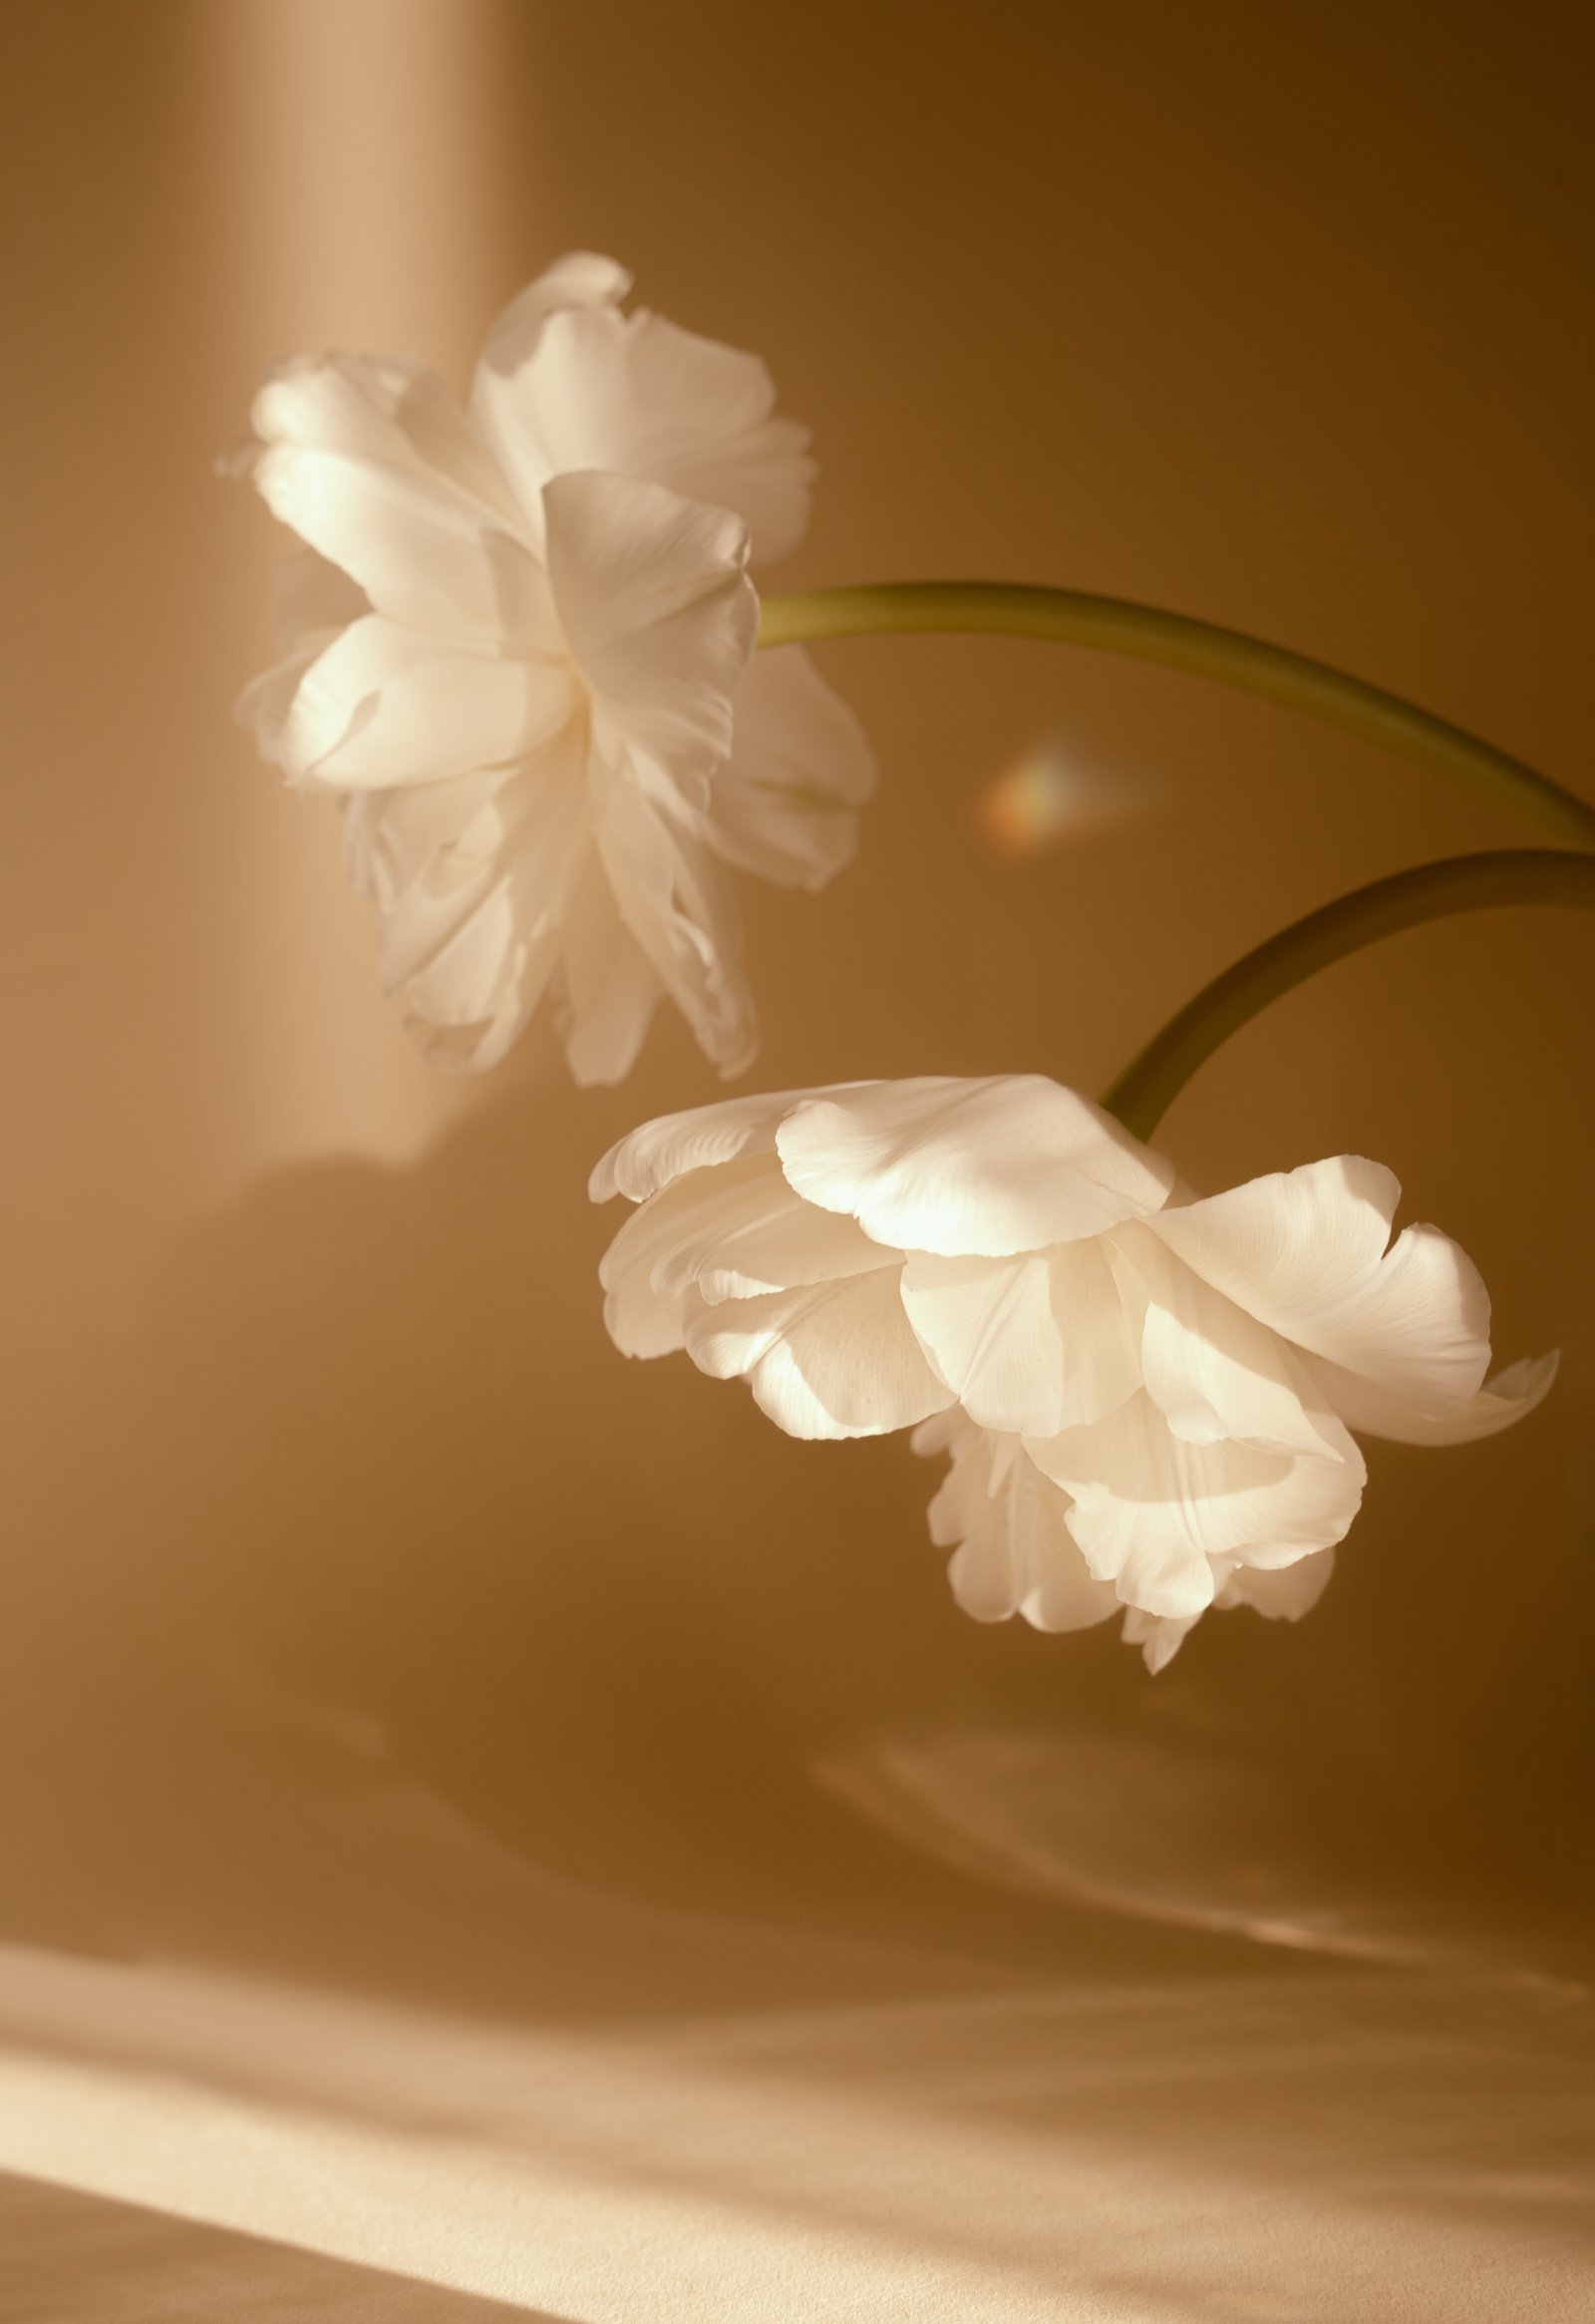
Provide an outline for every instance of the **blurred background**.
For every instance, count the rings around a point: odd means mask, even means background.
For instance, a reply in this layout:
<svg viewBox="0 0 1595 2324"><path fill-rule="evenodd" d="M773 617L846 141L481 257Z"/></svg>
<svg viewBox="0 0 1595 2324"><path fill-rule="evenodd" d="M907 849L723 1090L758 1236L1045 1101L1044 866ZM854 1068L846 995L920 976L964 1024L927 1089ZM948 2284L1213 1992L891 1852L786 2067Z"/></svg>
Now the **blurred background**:
<svg viewBox="0 0 1595 2324"><path fill-rule="evenodd" d="M1323 1604L1299 1629L1214 1616L1155 1683L1109 1630L1065 1641L966 1621L924 1533L934 1474L900 1443L798 1447L687 1364L626 1365L602 1333L587 1168L634 1122L720 1093L682 1027L662 1015L627 1085L578 1093L544 1027L483 1080L441 1079L378 998L366 910L342 885L336 819L281 792L228 707L271 652L271 522L214 469L268 360L335 344L426 358L460 388L496 308L565 248L612 251L669 317L765 355L821 463L813 528L772 586L962 574L1097 587L1245 628L1405 693L1587 794L1595 227L1588 22L1574 6L954 5L646 8L637 0L17 0L0 12L4 284L4 962L11 1009L0 1357L0 2135L20 2317L122 2316L134 2270L155 2316L226 2314L267 2283L282 2312L593 2318L1587 2314L1589 1805L1595 1723L1590 931L1574 915L1491 914L1403 937L1278 1006L1203 1072L1160 1136L1201 1188L1343 1151L1385 1160L1492 1286L1498 1360L1563 1348L1551 1402L1510 1436L1443 1455L1374 1447L1369 1497ZM1386 870L1529 835L1396 760L1198 682L1059 649L992 641L864 640L821 649L881 760L856 865L818 900L744 884L765 1084L1036 1069L1096 1090L1198 984L1296 914Z"/></svg>

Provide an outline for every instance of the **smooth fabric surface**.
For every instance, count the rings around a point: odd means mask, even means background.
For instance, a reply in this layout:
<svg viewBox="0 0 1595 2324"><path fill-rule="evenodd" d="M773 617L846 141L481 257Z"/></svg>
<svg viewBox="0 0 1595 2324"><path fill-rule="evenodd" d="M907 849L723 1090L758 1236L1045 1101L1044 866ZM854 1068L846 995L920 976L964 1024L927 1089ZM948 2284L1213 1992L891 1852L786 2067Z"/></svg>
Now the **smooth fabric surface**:
<svg viewBox="0 0 1595 2324"><path fill-rule="evenodd" d="M470 2316L463 2291L563 2318L679 2319L777 2315L1100 2324L1203 2316L1579 2319L1588 2313L1590 2047L1575 1996L1370 1974L1100 1985L846 2006L691 2017L655 2027L512 2030L158 1969L135 1975L9 1958L8 1991L52 2037L47 2055L6 2059L3 2162L438 2287L435 2310L390 2282L394 2315ZM21 2314L99 2316L109 2284L151 2318L248 2315L266 2287L301 2297L285 2257L172 2231L133 2256L102 2218L23 2259L23 2276L65 2303ZM331 2280L304 2268L306 2303Z"/></svg>

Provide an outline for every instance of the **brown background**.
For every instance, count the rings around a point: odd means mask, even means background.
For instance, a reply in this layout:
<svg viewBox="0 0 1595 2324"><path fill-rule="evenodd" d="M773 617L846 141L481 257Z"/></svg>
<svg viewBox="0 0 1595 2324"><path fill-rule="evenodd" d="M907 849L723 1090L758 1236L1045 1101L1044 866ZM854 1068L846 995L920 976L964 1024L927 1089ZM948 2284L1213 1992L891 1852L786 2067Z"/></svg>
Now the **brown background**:
<svg viewBox="0 0 1595 2324"><path fill-rule="evenodd" d="M822 463L815 525L778 585L964 573L1097 586L1256 630L1409 694L1588 793L1593 182L1583 11L1560 7L950 6L508 5L508 0L250 0L0 11L4 271L4 944L11 1099L4 1211L0 1939L65 1955L166 1957L548 2025L1047 1981L1258 1979L1326 1948L1577 1991L1587 1922L1592 1584L1589 929L1572 916L1493 915L1401 939L1279 1007L1203 1074L1162 1134L1189 1180L1208 1188L1340 1150L1376 1155L1478 1261L1496 1296L1498 1357L1564 1348L1552 1403L1511 1437L1443 1455L1375 1448L1370 1494L1327 1599L1299 1630L1214 1617L1155 1684L1110 1633L1057 1641L959 1616L923 1531L932 1475L899 1444L800 1448L687 1365L626 1366L603 1337L593 1268L615 1220L585 1206L589 1162L634 1121L718 1094L682 1029L663 1022L620 1091L576 1093L544 1028L484 1083L440 1083L377 999L363 908L341 889L334 821L283 796L227 713L269 647L269 523L211 473L265 360L334 342L428 356L460 385L495 306L566 246L614 251L663 313L765 354ZM1095 1089L1196 984L1287 918L1383 870L1527 835L1398 762L1198 683L1041 646L881 639L826 649L883 767L855 868L818 901L745 888L767 1083L1039 1068ZM1092 779L1079 824L1024 858L992 847L978 810L1000 772L1051 739Z"/></svg>

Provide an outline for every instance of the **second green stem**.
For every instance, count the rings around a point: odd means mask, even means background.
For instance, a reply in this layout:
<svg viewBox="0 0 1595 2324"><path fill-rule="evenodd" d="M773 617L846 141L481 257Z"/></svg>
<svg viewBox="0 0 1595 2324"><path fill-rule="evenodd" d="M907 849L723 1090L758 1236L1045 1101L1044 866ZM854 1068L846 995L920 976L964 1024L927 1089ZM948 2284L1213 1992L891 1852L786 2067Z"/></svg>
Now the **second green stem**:
<svg viewBox="0 0 1595 2324"><path fill-rule="evenodd" d="M1209 984L1176 1014L1105 1092L1100 1103L1136 1137L1147 1141L1175 1096L1222 1043L1276 999L1338 962L1387 937L1439 918L1495 907L1525 905L1595 910L1595 859L1567 850L1518 849L1471 855L1431 863L1388 877L1341 897L1264 942Z"/></svg>

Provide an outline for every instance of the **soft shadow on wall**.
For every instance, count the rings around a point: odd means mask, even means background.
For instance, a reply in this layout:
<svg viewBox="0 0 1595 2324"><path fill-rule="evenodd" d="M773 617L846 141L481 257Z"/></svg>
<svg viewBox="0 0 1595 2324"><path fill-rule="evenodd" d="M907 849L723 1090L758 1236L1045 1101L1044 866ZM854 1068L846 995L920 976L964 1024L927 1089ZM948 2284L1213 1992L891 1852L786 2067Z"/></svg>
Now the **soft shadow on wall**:
<svg viewBox="0 0 1595 2324"><path fill-rule="evenodd" d="M308 1805L397 1769L525 1863L651 1903L1035 1967L1116 1958L1221 1966L1226 1939L1200 1921L1140 1956L1090 1908L1021 1900L973 1880L1104 1841L1013 1808L1040 1768L1083 1771L1127 1817L1208 1815L1231 1926L1282 1827L1307 1834L1296 1912L1384 1893L1402 1927L1505 1911L1522 1958L1561 1957L1590 1743L1564 1463L1590 1379L1581 1092L1565 1081L1589 975L1581 932L1478 925L1434 933L1291 1004L1191 1093L1169 1136L1199 1184L1346 1148L1386 1156L1502 1290L1504 1354L1574 1340L1558 1401L1514 1438L1445 1457L1387 1453L1331 1596L1299 1632L1214 1620L1156 1686L1115 1641L979 1632L952 1608L922 1526L934 1476L899 1447L799 1448L685 1364L626 1367L603 1340L592 1267L612 1225L583 1204L590 1160L636 1119L718 1093L674 1029L620 1093L574 1094L542 1035L413 1169L321 1161L274 1174L180 1237L133 1334L17 1356L33 1422L9 1440L4 1786L16 1804L7 1933L114 1946L154 1943L431 1985L444 1902L413 1893L397 1935L296 1851ZM1416 33L1300 31L1312 75L1266 45L1228 75L1253 10L1191 51L1171 8L1149 53L1128 24L1073 23L1041 39L1031 11L809 17L807 39L723 37L734 11L671 19L552 6L509 13L526 221L490 302L569 243L614 246L662 310L770 352L787 404L817 426L823 487L798 581L964 567L1113 586L1255 626L1404 687L1560 771L1581 764L1585 714L1565 608L1578 567L1563 470L1580 456L1581 309L1554 297L1572 215L1527 166L1482 175L1460 136L1489 90L1504 152L1526 158L1543 123L1464 31L1436 71L1426 174L1396 99L1421 70ZM761 898L750 936L771 1082L1044 1066L1095 1087L1188 987L1291 912L1402 861L1504 837L1491 819L1330 738L1175 681L1000 645L838 647L830 665L875 734L885 774L857 869L823 899ZM229 880L266 822L295 815L223 720L237 672L207 672L215 719L193 761L226 756L248 828L212 811L204 903L171 975L119 987L131 1037L96 998L92 1082L190 1007L161 1053L162 1101L251 1067ZM992 772L1063 718L1091 754L1164 783L1160 813L1019 863L971 849L971 812ZM470 1958L462 1978L538 2008L637 2006L636 1945L618 1939L599 1976L573 1955L578 1915L514 1969ZM965 1875L936 1871L854 1813L905 1823L929 1772L958 1807ZM119 1175L118 1136L51 1109L41 1168ZM113 845L95 873L131 928L171 927L166 887L135 893ZM136 1152L150 1185L196 1140L201 1113L161 1112ZM136 758L154 768L166 733L155 684L137 698ZM1523 208L1497 242L1460 229L1506 182ZM100 1231L97 1198L51 1208L59 1252ZM349 1050L297 1016L319 1088ZM1350 215L1340 130L1356 119L1365 168ZM184 436L221 438L219 393L184 416ZM252 932L261 961L293 953L297 926ZM346 971L369 974L354 906Z"/></svg>
<svg viewBox="0 0 1595 2324"><path fill-rule="evenodd" d="M517 1962L491 1932L462 1956L447 1898L407 1895L399 1928L382 1897L341 1894L306 1837L331 1804L381 1821L396 1782L442 1799L515 1863L622 1903L1028 1971L1225 1971L1235 1932L1282 1921L1337 1951L1449 1956L1475 1925L1502 1966L1562 1966L1576 1803L1547 1785L1544 1723L1480 1736L1455 1714L1470 1670L1368 1648L1414 1596L1413 1545L1426 1525L1502 1518L1532 1455L1464 1451L1436 1485L1413 1453L1383 1462L1341 1577L1299 1630L1215 1618L1155 1684L1109 1633L1065 1641L975 1627L953 1608L923 1525L934 1475L899 1443L800 1447L771 1429L746 1396L673 1363L627 1365L603 1336L593 1267L611 1220L586 1210L581 1185L596 1147L636 1112L636 1093L573 1093L544 1048L537 1072L405 1172L349 1162L284 1172L188 1241L144 1332L100 1367L81 1367L54 1447L28 1447L52 1484L8 1551L16 1611L3 1645L12 1937L191 1953L434 1990L454 1978L454 2000L530 2011L642 2007L702 1987L702 1973L638 1971L638 1944L622 1935L602 1959L559 1899ZM650 1071L678 1093L693 1071L673 1035ZM1180 1943L1123 1933L1123 1912L1184 1930ZM1490 1589L1472 1575L1470 1638L1488 1629Z"/></svg>

